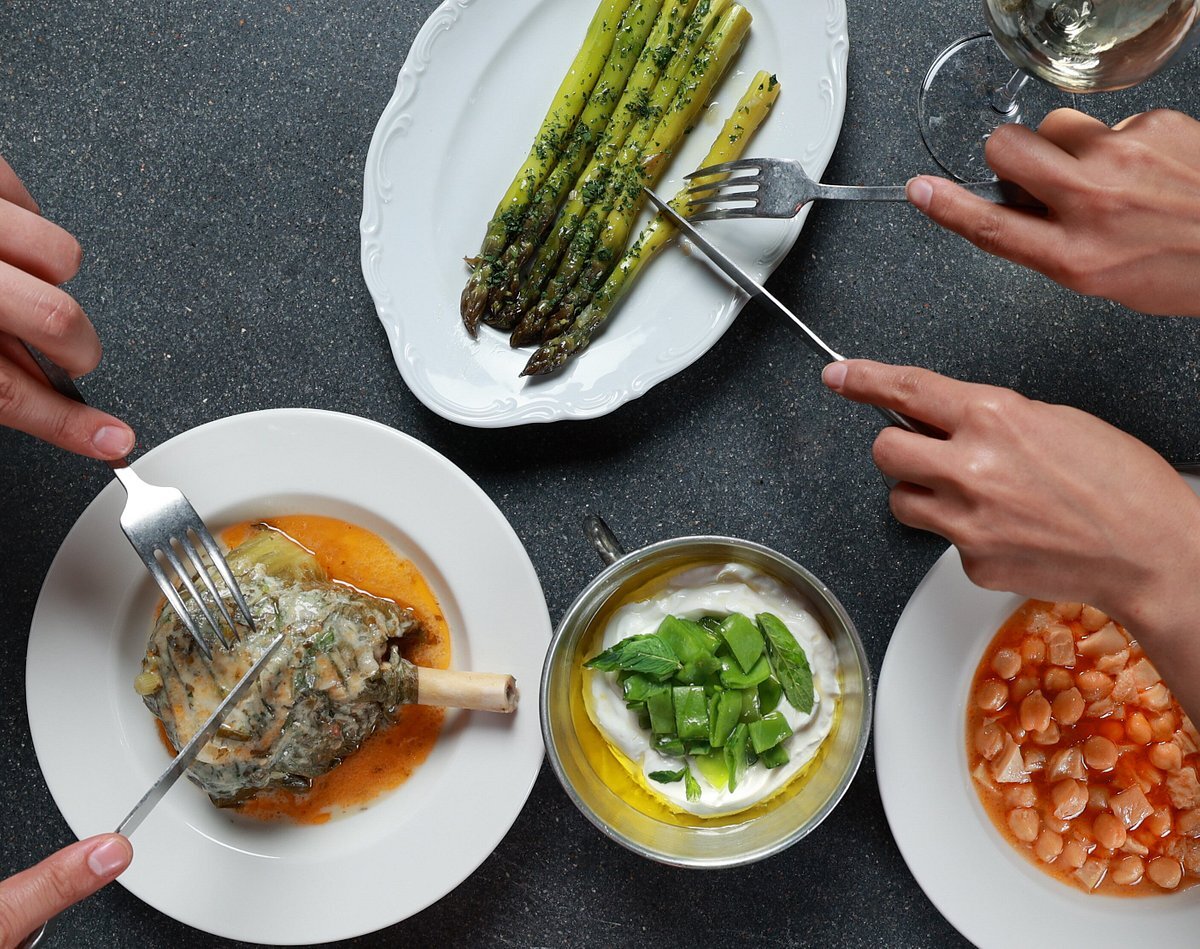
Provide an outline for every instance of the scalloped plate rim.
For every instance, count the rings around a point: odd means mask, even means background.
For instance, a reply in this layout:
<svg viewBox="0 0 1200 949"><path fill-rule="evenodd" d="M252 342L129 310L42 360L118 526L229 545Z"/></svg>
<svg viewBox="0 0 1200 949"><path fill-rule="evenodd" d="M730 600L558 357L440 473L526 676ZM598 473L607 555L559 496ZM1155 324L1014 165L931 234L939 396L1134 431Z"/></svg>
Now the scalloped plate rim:
<svg viewBox="0 0 1200 949"><path fill-rule="evenodd" d="M671 358L636 374L614 390L588 393L567 404L554 398L554 382L544 383L548 391L527 399L522 392L496 398L484 408L472 409L446 395L418 372L411 351L413 344L402 317L394 312L389 289L374 272L373 259L383 248L375 233L383 225L384 203L376 173L390 137L412 124L412 116L400 111L419 94L421 78L436 52L423 59L419 56L443 46L459 20L479 0L446 0L433 11L418 32L398 74L395 89L375 126L364 167L363 210L360 220L360 260L364 278L403 379L422 404L445 419L473 427L494 428L567 419L582 420L606 415L691 365L711 348L731 325L745 303L745 295L726 286L711 326ZM822 0L826 56L817 85L828 84L832 108L820 138L795 151L812 155L808 170L818 178L832 157L844 118L847 96L846 72L849 43L845 0ZM791 220L771 246L763 247L752 271L764 282L795 244L808 212L807 207ZM518 20L523 12L555 0L527 0L506 6L504 15ZM788 0L755 0L747 5L753 15L755 6L788 4ZM452 320L454 332L463 332L457 319Z"/></svg>

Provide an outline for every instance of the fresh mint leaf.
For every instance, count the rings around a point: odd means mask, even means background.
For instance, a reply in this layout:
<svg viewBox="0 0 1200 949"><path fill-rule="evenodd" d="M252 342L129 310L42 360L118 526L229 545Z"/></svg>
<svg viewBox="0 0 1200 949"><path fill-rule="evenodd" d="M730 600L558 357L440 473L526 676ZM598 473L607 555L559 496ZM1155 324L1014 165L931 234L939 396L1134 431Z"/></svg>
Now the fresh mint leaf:
<svg viewBox="0 0 1200 949"><path fill-rule="evenodd" d="M685 774L690 777L690 772L686 767L676 771L669 771L665 770L650 772L647 776L658 783L673 783L685 778Z"/></svg>
<svg viewBox="0 0 1200 949"><path fill-rule="evenodd" d="M681 668L682 664L673 651L658 635L645 634L628 637L584 663L585 667L607 672L626 671L640 673L660 681L665 681Z"/></svg>
<svg viewBox="0 0 1200 949"><path fill-rule="evenodd" d="M756 621L765 638L769 661L788 701L795 709L806 714L811 713L814 705L814 690L812 673L805 652L785 624L770 612L756 615Z"/></svg>

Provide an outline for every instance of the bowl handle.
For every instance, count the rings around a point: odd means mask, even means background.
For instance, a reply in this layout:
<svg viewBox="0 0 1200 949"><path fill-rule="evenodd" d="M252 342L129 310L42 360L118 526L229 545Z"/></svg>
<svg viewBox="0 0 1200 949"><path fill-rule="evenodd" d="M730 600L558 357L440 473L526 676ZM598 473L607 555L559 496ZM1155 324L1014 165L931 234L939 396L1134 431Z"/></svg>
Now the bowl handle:
<svg viewBox="0 0 1200 949"><path fill-rule="evenodd" d="M588 539L606 565L611 565L627 554L615 535L599 515L589 514L584 517L584 530Z"/></svg>

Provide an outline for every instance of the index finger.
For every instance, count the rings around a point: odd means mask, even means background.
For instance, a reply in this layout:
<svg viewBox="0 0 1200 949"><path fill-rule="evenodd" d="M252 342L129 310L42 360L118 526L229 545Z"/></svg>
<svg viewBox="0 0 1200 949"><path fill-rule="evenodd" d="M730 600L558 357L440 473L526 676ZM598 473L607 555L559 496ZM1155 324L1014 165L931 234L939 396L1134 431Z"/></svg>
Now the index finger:
<svg viewBox="0 0 1200 949"><path fill-rule="evenodd" d="M957 427L961 419L966 392L970 385L919 367L889 365L868 360L855 359L831 363L825 367L822 376L824 383L838 393L854 401L889 408L950 433Z"/></svg>
<svg viewBox="0 0 1200 949"><path fill-rule="evenodd" d="M8 201L36 214L40 214L39 207L12 168L4 159L0 156L0 198Z"/></svg>
<svg viewBox="0 0 1200 949"><path fill-rule="evenodd" d="M1062 248L1062 236L1055 224L1042 216L1000 205L968 191L956 183L933 176L918 176L908 181L907 192L910 202L935 222L965 238L983 251L1040 271L1046 266L1045 261L1060 259Z"/></svg>

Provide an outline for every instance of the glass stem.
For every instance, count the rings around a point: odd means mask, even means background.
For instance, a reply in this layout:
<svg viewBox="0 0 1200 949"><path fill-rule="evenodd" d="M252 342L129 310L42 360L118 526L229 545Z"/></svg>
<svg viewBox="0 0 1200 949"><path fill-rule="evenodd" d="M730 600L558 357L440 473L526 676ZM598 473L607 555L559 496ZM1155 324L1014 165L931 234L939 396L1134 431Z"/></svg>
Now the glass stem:
<svg viewBox="0 0 1200 949"><path fill-rule="evenodd" d="M994 90L991 97L991 105L999 114L1008 115L1014 112L1017 108L1016 99L1019 93L1027 81L1031 78L1030 74L1022 69L1018 69L1003 86Z"/></svg>

